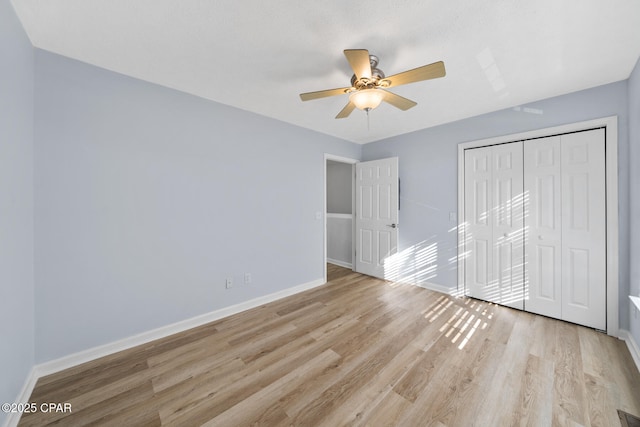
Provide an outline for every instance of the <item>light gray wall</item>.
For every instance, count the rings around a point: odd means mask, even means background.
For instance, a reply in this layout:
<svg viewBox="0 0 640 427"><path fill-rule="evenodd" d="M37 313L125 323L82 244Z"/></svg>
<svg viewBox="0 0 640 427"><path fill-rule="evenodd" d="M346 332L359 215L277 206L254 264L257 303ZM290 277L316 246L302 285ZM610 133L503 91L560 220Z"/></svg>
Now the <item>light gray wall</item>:
<svg viewBox="0 0 640 427"><path fill-rule="evenodd" d="M327 160L327 213L352 214L352 166L351 164Z"/></svg>
<svg viewBox="0 0 640 427"><path fill-rule="evenodd" d="M327 257L329 262L333 262L345 266L352 266L352 255L353 251L352 246L353 220L350 218L332 218L330 215L327 219Z"/></svg>
<svg viewBox="0 0 640 427"><path fill-rule="evenodd" d="M34 362L34 334L33 223L33 90L34 56L33 49L20 24L9 1L0 0L0 245L0 403L15 401ZM4 424L7 415L0 411L0 425Z"/></svg>
<svg viewBox="0 0 640 427"><path fill-rule="evenodd" d="M629 163L634 166L630 168L630 226L629 230L630 240L630 280L630 294L640 297L640 173L640 59L636 65L628 81L629 99ZM630 314L630 330L636 343L640 344L640 315L637 310L631 309Z"/></svg>
<svg viewBox="0 0 640 427"><path fill-rule="evenodd" d="M456 258L457 254L456 222L449 221L449 212L457 212L457 147L459 143L566 124L614 115L618 115L619 155L619 183L620 271L619 275L620 289L620 327L629 328L629 306L628 302L629 280L629 154L627 82L623 81L536 102L525 106L541 113L537 114L507 109L439 126L368 144L363 147L363 161L393 156L399 156L400 177L402 184L399 240L399 251L409 256L416 251L437 250L437 258L421 266L408 261L402 275L415 277L451 289L456 288L457 282Z"/></svg>
<svg viewBox="0 0 640 427"><path fill-rule="evenodd" d="M359 159L361 146L131 78L42 51L36 51L35 208L36 254L36 361L42 362L324 277L323 221L315 216L324 210L324 153ZM242 285L243 272L252 272L253 284ZM225 290L225 277L232 276L236 287Z"/></svg>

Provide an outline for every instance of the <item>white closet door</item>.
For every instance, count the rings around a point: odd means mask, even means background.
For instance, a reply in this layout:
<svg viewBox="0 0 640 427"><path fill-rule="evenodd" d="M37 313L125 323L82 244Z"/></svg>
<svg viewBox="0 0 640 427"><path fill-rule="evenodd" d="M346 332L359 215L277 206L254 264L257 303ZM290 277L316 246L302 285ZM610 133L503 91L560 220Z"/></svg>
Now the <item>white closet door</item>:
<svg viewBox="0 0 640 427"><path fill-rule="evenodd" d="M493 197L492 172L492 147L465 150L465 202L464 206L465 222L465 293L469 296L489 301L499 302L497 284L493 279L493 226L492 201Z"/></svg>
<svg viewBox="0 0 640 427"><path fill-rule="evenodd" d="M497 146L466 150L465 155L465 244L466 248L465 285L467 295L477 298L521 309L523 308L524 273L523 230L523 200L522 141Z"/></svg>
<svg viewBox="0 0 640 427"><path fill-rule="evenodd" d="M561 148L562 166L562 212L563 216L562 233L562 274L563 290L562 319L602 330L606 330L606 250L605 165L604 128L562 136Z"/></svg>
<svg viewBox="0 0 640 427"><path fill-rule="evenodd" d="M561 198L561 159L560 136L524 141L524 171L526 240L525 249L525 257L527 264L527 295L525 301L525 310L531 312L560 319L562 311L562 268L561 245L562 241Z"/></svg>
<svg viewBox="0 0 640 427"><path fill-rule="evenodd" d="M604 330L606 326L606 246L604 129L600 129L527 141L524 145L524 162L526 210L526 237L525 254L527 266L527 285L528 293L525 303L525 310Z"/></svg>
<svg viewBox="0 0 640 427"><path fill-rule="evenodd" d="M523 159L522 141L493 146L493 217L494 267L495 281L500 292L499 300L501 304L515 308L524 309L524 252Z"/></svg>

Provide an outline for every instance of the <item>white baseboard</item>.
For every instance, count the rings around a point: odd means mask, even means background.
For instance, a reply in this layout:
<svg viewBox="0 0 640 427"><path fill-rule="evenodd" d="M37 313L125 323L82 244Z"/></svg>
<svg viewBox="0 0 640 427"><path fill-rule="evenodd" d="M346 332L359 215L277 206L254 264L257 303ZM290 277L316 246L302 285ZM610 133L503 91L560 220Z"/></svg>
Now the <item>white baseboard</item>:
<svg viewBox="0 0 640 427"><path fill-rule="evenodd" d="M325 283L323 279L317 279L310 282L230 306L208 313L148 331L110 343L92 348L35 366L38 377L51 374L105 356L162 338L235 314L284 298L321 285Z"/></svg>
<svg viewBox="0 0 640 427"><path fill-rule="evenodd" d="M34 366L29 373L25 382L22 389L14 401L16 403L28 403L36 383L39 377L37 374L37 370ZM22 413L14 412L10 414L9 412L4 424L4 427L16 427L18 424Z"/></svg>
<svg viewBox="0 0 640 427"><path fill-rule="evenodd" d="M335 265L350 269L352 269L352 263L349 263L342 261L329 258L327 258L327 262Z"/></svg>
<svg viewBox="0 0 640 427"><path fill-rule="evenodd" d="M620 339L624 340L635 363L637 369L640 373L640 348L629 331L620 329L619 334Z"/></svg>
<svg viewBox="0 0 640 427"><path fill-rule="evenodd" d="M400 283L419 287L433 291L443 293L448 295L457 296L457 288L451 288L425 281L405 280L400 279L396 282Z"/></svg>
<svg viewBox="0 0 640 427"><path fill-rule="evenodd" d="M455 288L451 288L435 284L428 282L420 282L416 284L416 285L423 288L434 291L442 293L449 295L453 295L453 296L457 295L457 289Z"/></svg>
<svg viewBox="0 0 640 427"><path fill-rule="evenodd" d="M32 369L22 389L15 402L28 402L34 387L39 378L48 375L124 350L162 338L232 315L305 291L322 285L326 282L322 279L317 279L310 282L230 306L208 313L148 331L116 341L68 355L61 358L35 365ZM10 414L4 427L13 427L17 425L21 414Z"/></svg>

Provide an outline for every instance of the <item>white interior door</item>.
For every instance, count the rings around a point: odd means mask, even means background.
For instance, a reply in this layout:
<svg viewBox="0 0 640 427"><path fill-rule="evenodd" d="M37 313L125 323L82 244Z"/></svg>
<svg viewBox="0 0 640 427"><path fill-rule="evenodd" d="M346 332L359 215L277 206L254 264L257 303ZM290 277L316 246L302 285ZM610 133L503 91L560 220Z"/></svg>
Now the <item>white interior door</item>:
<svg viewBox="0 0 640 427"><path fill-rule="evenodd" d="M397 252L398 236L399 198L398 157L373 161L356 163L356 195L355 218L356 239L355 246L355 271L380 278L394 279L393 275L388 264L388 258Z"/></svg>
<svg viewBox="0 0 640 427"><path fill-rule="evenodd" d="M560 136L524 141L524 171L526 240L525 255L527 262L527 284L528 294L525 301L525 310L560 319L562 311L562 263L561 250L562 238L561 199L561 161Z"/></svg>
<svg viewBox="0 0 640 427"><path fill-rule="evenodd" d="M562 281L563 285L562 298L562 319L602 330L606 330L606 233L605 162L604 129L597 129L588 131L562 135L561 144L562 172L562 213L563 217L562 232Z"/></svg>
<svg viewBox="0 0 640 427"><path fill-rule="evenodd" d="M468 150L465 153L465 243L467 256L465 260L465 288L467 295L516 308L522 309L524 296L524 253L523 200L522 141L494 146Z"/></svg>

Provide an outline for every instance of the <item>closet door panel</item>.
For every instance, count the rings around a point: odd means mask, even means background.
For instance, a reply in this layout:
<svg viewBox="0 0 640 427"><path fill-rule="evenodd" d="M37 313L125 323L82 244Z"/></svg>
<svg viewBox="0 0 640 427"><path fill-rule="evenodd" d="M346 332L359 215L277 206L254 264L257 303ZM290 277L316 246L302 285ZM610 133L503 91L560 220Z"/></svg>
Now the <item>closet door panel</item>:
<svg viewBox="0 0 640 427"><path fill-rule="evenodd" d="M465 150L465 244L466 248L465 271L465 293L469 296L521 309L523 308L524 281L523 262L523 210L522 143L518 142L496 146Z"/></svg>
<svg viewBox="0 0 640 427"><path fill-rule="evenodd" d="M494 267L496 284L500 293L497 301L504 305L523 310L524 290L524 262L523 195L523 146L521 142L493 146L493 175L494 195L492 207L494 212L493 220Z"/></svg>
<svg viewBox="0 0 640 427"><path fill-rule="evenodd" d="M561 254L562 232L561 201L561 157L560 136L524 141L524 170L526 242L525 247L527 295L525 301L525 310L555 318L561 318L562 298L562 258Z"/></svg>
<svg viewBox="0 0 640 427"><path fill-rule="evenodd" d="M493 196L491 182L492 176L491 147L465 150L465 245L466 249L465 266L465 293L469 296L495 302L496 284L493 278L492 212L491 205Z"/></svg>
<svg viewBox="0 0 640 427"><path fill-rule="evenodd" d="M603 330L606 330L606 246L605 165L604 128L561 136L562 158L562 201L563 223L562 232L563 296L562 319Z"/></svg>

